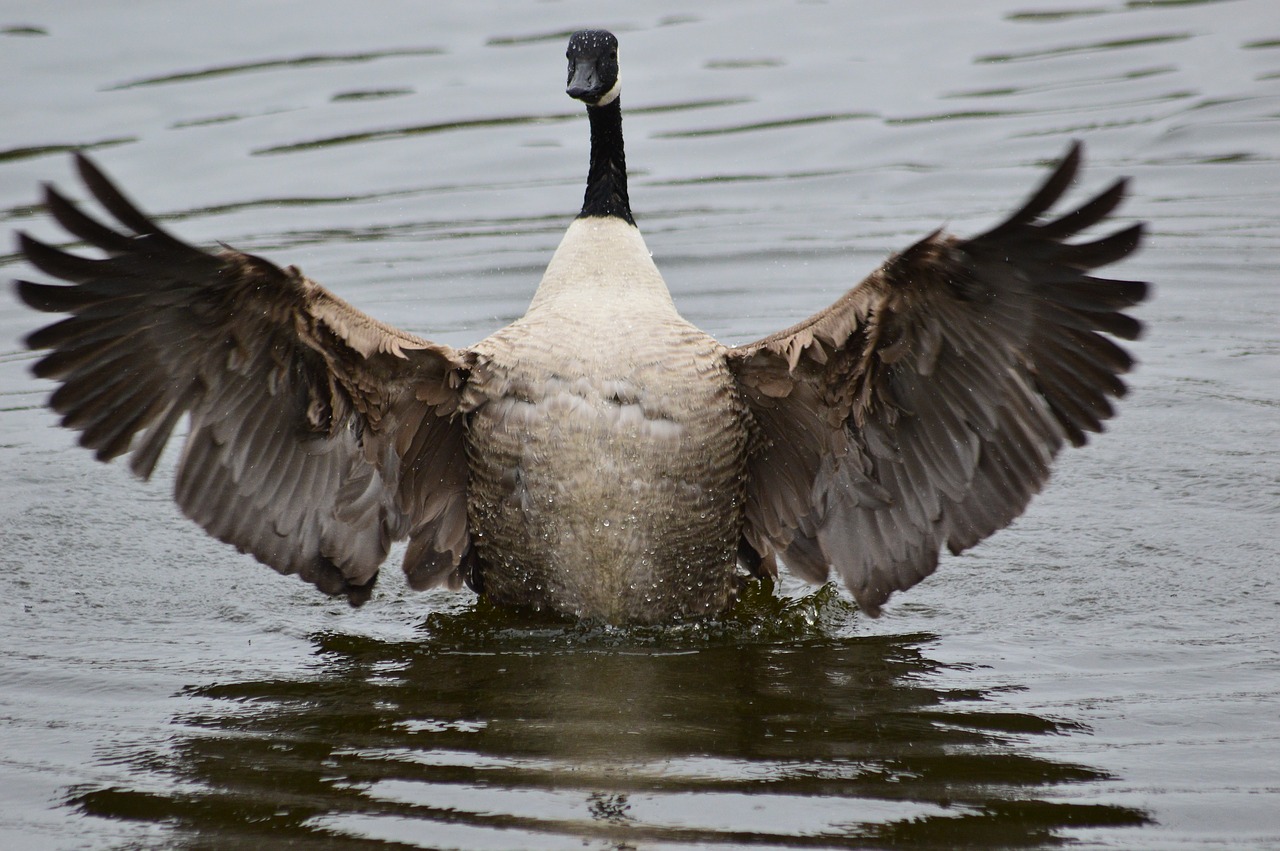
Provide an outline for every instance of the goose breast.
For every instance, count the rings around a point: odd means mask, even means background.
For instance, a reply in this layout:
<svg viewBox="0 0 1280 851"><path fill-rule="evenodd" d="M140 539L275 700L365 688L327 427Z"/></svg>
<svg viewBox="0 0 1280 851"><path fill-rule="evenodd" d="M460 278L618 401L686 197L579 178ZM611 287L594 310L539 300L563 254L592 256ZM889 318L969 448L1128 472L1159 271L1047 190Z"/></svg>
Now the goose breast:
<svg viewBox="0 0 1280 851"><path fill-rule="evenodd" d="M635 228L615 229L623 242L602 261L613 223L588 223L570 230L548 269L528 314L475 347L477 359L468 387L469 516L486 592L495 602L543 607L613 622L655 622L721 611L730 601L744 501L747 431L744 405L726 365L724 346L678 316ZM573 239L590 227L590 247Z"/></svg>

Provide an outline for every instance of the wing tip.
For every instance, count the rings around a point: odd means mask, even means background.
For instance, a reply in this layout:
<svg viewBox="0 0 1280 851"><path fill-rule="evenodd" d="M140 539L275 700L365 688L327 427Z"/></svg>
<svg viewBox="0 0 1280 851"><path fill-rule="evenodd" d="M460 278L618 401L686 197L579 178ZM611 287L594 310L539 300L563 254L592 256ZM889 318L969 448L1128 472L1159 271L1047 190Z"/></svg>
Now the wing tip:
<svg viewBox="0 0 1280 851"><path fill-rule="evenodd" d="M360 608L370 599L379 575L376 564L371 574L364 582L357 582L331 559L323 554L318 554L310 567L299 572L300 578L312 584L323 593L331 597L345 596L351 608Z"/></svg>
<svg viewBox="0 0 1280 851"><path fill-rule="evenodd" d="M1056 162L1048 176L1044 178L1023 204L998 224L978 238L987 238L999 235L1010 229L1030 226L1059 201L1077 177L1083 160L1084 143L1078 139L1073 139L1065 152Z"/></svg>
<svg viewBox="0 0 1280 851"><path fill-rule="evenodd" d="M860 611L869 617L877 620L883 613L883 606L893 594L896 589L865 583L861 583L855 586L851 583L846 582Z"/></svg>
<svg viewBox="0 0 1280 851"><path fill-rule="evenodd" d="M862 599L855 594L855 601L860 611L869 617L875 619L879 619L883 613L883 606L880 604L888 600L881 601L881 603L873 602L870 598Z"/></svg>
<svg viewBox="0 0 1280 851"><path fill-rule="evenodd" d="M78 175L83 182L92 189L95 183L106 183L110 182L102 170L84 150L77 150L72 153L73 162Z"/></svg>
<svg viewBox="0 0 1280 851"><path fill-rule="evenodd" d="M378 577L380 573L375 573L372 578L363 584L356 584L348 582L345 592L349 606L354 609L360 608L371 599L372 593Z"/></svg>
<svg viewBox="0 0 1280 851"><path fill-rule="evenodd" d="M46 291L54 289L53 285L43 284L22 279L15 279L12 283L14 293L23 304L35 310L43 312L62 312L61 308L48 296L52 295Z"/></svg>

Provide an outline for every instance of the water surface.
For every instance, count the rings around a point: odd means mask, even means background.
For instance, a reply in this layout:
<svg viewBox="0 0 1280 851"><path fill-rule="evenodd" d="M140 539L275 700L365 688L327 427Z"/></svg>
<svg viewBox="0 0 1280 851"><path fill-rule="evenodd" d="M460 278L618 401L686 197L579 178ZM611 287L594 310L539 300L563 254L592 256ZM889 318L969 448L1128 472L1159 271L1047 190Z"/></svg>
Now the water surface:
<svg viewBox="0 0 1280 851"><path fill-rule="evenodd" d="M730 343L753 340L821 309L885 257L941 224L971 234L1011 209L1073 138L1087 145L1083 192L1131 174L1134 194L1121 213L1153 223L1148 248L1119 273L1156 282L1131 394L1106 436L1062 458L1052 483L1021 520L867 620L840 593L783 582L784 602L756 595L726 622L638 632L521 621L448 593L412 594L391 574L367 607L355 612L208 540L169 501L172 458L149 485L91 459L41 406L50 386L32 378L20 338L43 320L11 301L0 315L0 555L10 591L0 608L0 846L17 848L308 847L606 848L805 847L1231 847L1280 845L1280 432L1280 7L1269 0L1208 2L916 3L636 2L602 20L599 4L379 3L377 15L334 2L50 4L17 1L0 9L0 221L60 240L37 206L39 182L52 179L77 196L66 151L88 149L141 202L188 240L227 243L297 265L366 311L436 341L466 346L519 315L583 192L587 122L561 91L564 36L582 25L610 25L622 38L631 193L638 220L685 316ZM6 254L7 276L33 274Z"/></svg>

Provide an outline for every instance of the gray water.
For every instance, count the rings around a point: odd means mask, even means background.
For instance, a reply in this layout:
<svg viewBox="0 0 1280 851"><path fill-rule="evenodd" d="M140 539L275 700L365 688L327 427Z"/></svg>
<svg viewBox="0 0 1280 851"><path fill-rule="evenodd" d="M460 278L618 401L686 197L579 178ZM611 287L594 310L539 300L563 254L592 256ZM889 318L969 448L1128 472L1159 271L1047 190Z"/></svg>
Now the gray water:
<svg viewBox="0 0 1280 851"><path fill-rule="evenodd" d="M881 2L541 3L7 2L0 7L0 221L60 240L37 206L39 182L52 179L77 196L66 151L87 148L143 204L190 241L227 243L296 265L371 314L443 343L466 346L519 315L580 198L586 163L586 120L562 92L564 34L585 25L609 25L621 35L628 152L636 216L685 316L730 343L753 340L824 307L886 256L941 224L971 234L1013 207L1073 138L1087 144L1082 193L1131 174L1134 193L1121 215L1152 222L1148 247L1119 274L1156 283L1130 397L1107 435L1062 458L1052 483L1019 521L868 620L839 592L785 582L777 602L756 594L723 622L630 632L515 620L464 595L409 593L392 568L368 606L355 612L208 539L170 504L172 458L149 485L91 459L41 405L51 386L31 378L21 338L44 319L0 298L0 647L0 848L374 848L1041 847L1280 847L1280 280L1280 5L1271 0ZM34 274L10 254L0 257L5 277Z"/></svg>

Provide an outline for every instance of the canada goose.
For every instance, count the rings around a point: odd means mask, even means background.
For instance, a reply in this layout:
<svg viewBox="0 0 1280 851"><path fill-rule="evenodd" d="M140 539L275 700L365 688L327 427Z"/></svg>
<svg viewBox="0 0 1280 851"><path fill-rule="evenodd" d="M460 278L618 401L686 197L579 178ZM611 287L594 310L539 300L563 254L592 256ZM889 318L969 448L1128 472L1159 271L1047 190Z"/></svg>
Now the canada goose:
<svg viewBox="0 0 1280 851"><path fill-rule="evenodd" d="M1092 278L1086 272L1130 255L1141 239L1141 224L1077 245L1065 241L1106 218L1123 198L1124 180L1056 220L1041 218L1073 182L1082 155L1076 143L1027 202L997 227L967 240L936 231L893 257L821 313L749 345L729 349L681 318L631 216L621 130L617 38L605 31L583 31L569 39L567 94L585 103L591 130L590 166L582 211L569 226L524 316L466 350L432 343L368 317L291 267L226 248L208 253L169 234L134 206L87 157L75 158L86 187L123 230L91 218L49 187L46 208L68 232L107 253L105 259L79 257L20 233L20 249L34 267L72 286L17 281L17 294L34 309L72 314L28 337L32 349L50 349L33 371L61 382L48 403L101 461L129 453L132 471L147 479L178 420L191 420L177 471L175 501L207 533L357 606L367 600L392 541L409 539L403 567L413 588L466 585L501 604L531 606L614 623L654 623L724 611L734 600L740 573L773 574L778 559L806 581L823 582L834 567L864 611L875 616L892 592L910 587L934 571L942 545L957 554L1011 522L1044 484L1057 450L1102 429L1133 360L1106 335L1135 340L1141 325L1122 311L1146 297L1145 283Z"/></svg>

